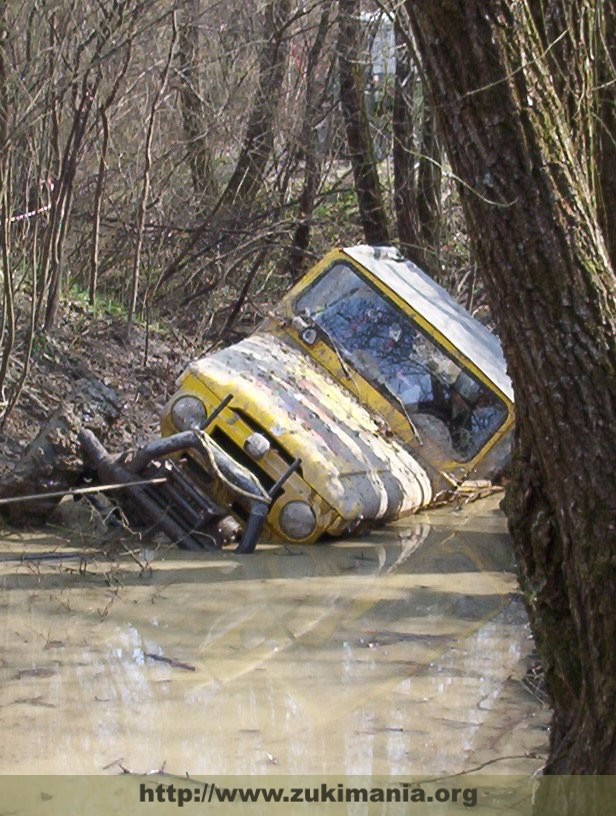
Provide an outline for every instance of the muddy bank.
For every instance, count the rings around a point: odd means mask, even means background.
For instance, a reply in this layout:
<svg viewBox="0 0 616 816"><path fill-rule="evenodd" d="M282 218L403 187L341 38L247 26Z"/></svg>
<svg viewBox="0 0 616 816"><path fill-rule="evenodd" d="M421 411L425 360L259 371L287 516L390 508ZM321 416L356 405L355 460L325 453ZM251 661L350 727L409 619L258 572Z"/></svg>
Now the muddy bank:
<svg viewBox="0 0 616 816"><path fill-rule="evenodd" d="M518 594L507 536L495 497L454 512L447 509L427 514L362 540L292 548L264 544L251 558L225 553L197 555L124 537L116 546L116 556L104 559L93 541L60 529L43 538L16 533L0 538L0 629L2 633L0 705L0 765L5 773L110 773L121 765L140 772L162 766L175 773L350 774L452 773L490 762L494 772L531 772L542 765L548 713L521 683L532 644ZM37 556L56 548L62 560L13 560L25 553Z"/></svg>
<svg viewBox="0 0 616 816"><path fill-rule="evenodd" d="M63 316L53 335L42 339L34 350L26 383L16 407L12 411L0 429L0 478L8 473L53 413L63 409L78 382L97 380L117 393L122 410L121 420L115 423L109 438L111 448L120 451L132 443L140 444L157 434L160 409L173 388L174 381L188 359L200 352L199 346L169 328L165 331L148 331L136 325L130 344L125 339L125 321L103 314L94 315L78 303L67 302ZM23 362L20 354L16 354L10 369L8 392L21 373Z"/></svg>
<svg viewBox="0 0 616 816"><path fill-rule="evenodd" d="M174 381L189 358L201 350L170 327L153 331L135 325L130 343L126 341L124 321L99 313L94 315L78 303L68 302L54 334L44 338L34 350L25 386L16 405L9 399L0 412L0 525L35 526L47 522L57 502L51 499L38 502L8 503L14 497L66 490L78 486L84 469L83 455L78 436L79 430L90 429L115 454L136 447L158 437L160 410L174 387ZM11 366L7 394L11 395L11 381L20 376L21 357L17 354Z"/></svg>

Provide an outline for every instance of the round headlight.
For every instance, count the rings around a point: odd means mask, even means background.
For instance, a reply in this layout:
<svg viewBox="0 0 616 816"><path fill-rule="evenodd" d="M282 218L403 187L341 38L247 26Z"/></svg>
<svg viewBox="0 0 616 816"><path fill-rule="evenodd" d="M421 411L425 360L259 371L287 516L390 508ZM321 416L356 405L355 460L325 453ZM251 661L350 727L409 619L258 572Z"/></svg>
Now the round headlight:
<svg viewBox="0 0 616 816"><path fill-rule="evenodd" d="M301 501L291 501L285 505L280 514L279 519L280 528L286 536L294 540L301 540L310 536L314 531L316 524L315 514L309 504Z"/></svg>
<svg viewBox="0 0 616 816"><path fill-rule="evenodd" d="M195 397L191 396L182 396L173 403L171 410L171 420L178 431L183 431L203 427L207 418L207 414L203 403Z"/></svg>

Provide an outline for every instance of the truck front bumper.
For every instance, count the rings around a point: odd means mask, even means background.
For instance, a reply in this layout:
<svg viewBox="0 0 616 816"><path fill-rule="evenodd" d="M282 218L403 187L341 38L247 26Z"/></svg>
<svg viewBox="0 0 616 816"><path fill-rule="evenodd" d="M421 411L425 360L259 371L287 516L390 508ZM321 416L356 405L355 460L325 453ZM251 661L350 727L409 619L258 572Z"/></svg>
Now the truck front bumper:
<svg viewBox="0 0 616 816"><path fill-rule="evenodd" d="M236 553L253 553L263 529L270 507L280 493L285 482L300 466L301 460L295 460L282 477L269 491L265 490L253 473L237 462L203 431L187 430L152 442L137 451L129 462L125 455L111 456L90 430L81 430L80 439L87 463L94 468L103 483L126 485L119 493L119 504L128 510L136 510L141 518L156 527L182 548L195 551L219 549L218 539L211 532L226 518L230 516L233 504L241 504L248 512ZM195 476L191 468L182 466L182 454L199 462L199 478ZM222 503L212 497L221 493L230 498Z"/></svg>

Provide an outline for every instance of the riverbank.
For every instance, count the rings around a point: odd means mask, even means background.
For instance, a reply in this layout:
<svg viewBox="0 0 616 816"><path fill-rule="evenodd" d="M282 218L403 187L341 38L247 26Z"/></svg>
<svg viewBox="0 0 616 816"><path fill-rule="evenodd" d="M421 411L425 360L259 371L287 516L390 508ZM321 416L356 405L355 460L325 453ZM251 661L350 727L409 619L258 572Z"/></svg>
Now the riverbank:
<svg viewBox="0 0 616 816"><path fill-rule="evenodd" d="M53 412L61 408L79 380L99 380L117 392L122 406L121 414L111 430L109 438L109 449L120 450L140 443L157 435L159 412L173 390L175 380L189 359L199 353L198 345L169 328L150 330L138 325L134 327L130 342L126 340L126 320L104 313L94 313L80 303L73 302L66 305L62 319L54 333L34 347L25 384L18 402L9 415L0 433L0 479L9 472ZM11 359L10 375L15 381L23 371L25 338L19 338ZM10 383L7 393L10 397Z"/></svg>

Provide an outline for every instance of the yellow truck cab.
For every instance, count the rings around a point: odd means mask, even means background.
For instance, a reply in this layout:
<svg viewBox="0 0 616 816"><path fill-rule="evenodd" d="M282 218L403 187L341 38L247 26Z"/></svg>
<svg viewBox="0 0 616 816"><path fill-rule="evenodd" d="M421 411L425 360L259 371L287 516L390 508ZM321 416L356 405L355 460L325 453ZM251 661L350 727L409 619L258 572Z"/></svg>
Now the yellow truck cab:
<svg viewBox="0 0 616 816"><path fill-rule="evenodd" d="M499 341L426 274L391 247L357 246L333 251L296 284L249 338L191 363L178 381L178 390L164 409L161 433L168 441L138 454L130 473L151 473L155 454L165 467L185 488L181 500L194 509L206 495L210 514L199 511L184 528L183 545L193 548L212 544L211 523L226 516L235 520L229 529L243 531L239 551L252 552L263 526L271 538L308 545L326 534L337 536L368 526L404 517L447 495L466 480L491 479L507 462L514 419L513 393ZM187 514L170 497L165 499L178 525Z"/></svg>

